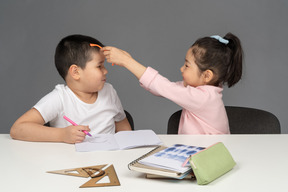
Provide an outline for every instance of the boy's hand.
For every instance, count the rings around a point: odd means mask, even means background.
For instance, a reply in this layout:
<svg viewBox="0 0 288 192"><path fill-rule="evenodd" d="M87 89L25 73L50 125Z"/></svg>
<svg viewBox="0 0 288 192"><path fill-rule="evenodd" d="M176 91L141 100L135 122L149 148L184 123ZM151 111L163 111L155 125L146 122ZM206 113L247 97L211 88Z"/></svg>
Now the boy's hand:
<svg viewBox="0 0 288 192"><path fill-rule="evenodd" d="M116 64L117 65L124 66L125 68L125 64L127 64L130 59L132 59L131 55L127 52L123 50L119 49L115 47L108 46L103 48L100 50L104 52L103 53L107 61L107 62Z"/></svg>
<svg viewBox="0 0 288 192"><path fill-rule="evenodd" d="M83 142L84 138L85 140L86 135L83 131L83 130L90 131L89 127L87 126L77 125L79 126L69 126L65 128L64 127L63 138L63 142L68 143L78 143Z"/></svg>

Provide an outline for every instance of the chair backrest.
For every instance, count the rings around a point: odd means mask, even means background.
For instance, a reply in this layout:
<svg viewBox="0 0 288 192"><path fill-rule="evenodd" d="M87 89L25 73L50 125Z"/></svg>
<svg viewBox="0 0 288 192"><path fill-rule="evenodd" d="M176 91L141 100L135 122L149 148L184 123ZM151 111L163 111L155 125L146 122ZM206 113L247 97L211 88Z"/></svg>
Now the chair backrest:
<svg viewBox="0 0 288 192"><path fill-rule="evenodd" d="M280 134L281 130L280 123L277 117L273 114L269 112L262 110L250 108L243 107L229 106L225 106L229 122L230 132L232 134ZM178 134L178 129L182 110L179 110L171 115L168 121L167 134Z"/></svg>
<svg viewBox="0 0 288 192"><path fill-rule="evenodd" d="M134 123L133 118L129 112L125 110L124 111L126 115L126 117L130 125L132 130L134 130Z"/></svg>
<svg viewBox="0 0 288 192"><path fill-rule="evenodd" d="M225 106L229 122L229 125L231 134L280 134L281 132L280 123L277 117L273 114L267 111L251 108L243 107L229 106Z"/></svg>
<svg viewBox="0 0 288 192"><path fill-rule="evenodd" d="M171 115L168 121L167 134L178 134L178 129L181 115L182 111L183 110L178 110L180 111L177 111Z"/></svg>

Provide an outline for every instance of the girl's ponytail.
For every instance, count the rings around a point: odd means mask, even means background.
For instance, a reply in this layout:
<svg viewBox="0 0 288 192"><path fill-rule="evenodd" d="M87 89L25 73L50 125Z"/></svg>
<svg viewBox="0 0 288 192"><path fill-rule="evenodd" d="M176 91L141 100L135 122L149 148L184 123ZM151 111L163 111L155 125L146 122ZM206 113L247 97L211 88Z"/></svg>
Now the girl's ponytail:
<svg viewBox="0 0 288 192"><path fill-rule="evenodd" d="M229 42L227 45L231 51L230 63L229 64L225 77L224 82L226 82L228 86L229 87L230 87L234 85L241 79L242 73L242 68L243 52L242 47L240 41L236 36L231 33L227 33L224 37L225 40L226 38Z"/></svg>

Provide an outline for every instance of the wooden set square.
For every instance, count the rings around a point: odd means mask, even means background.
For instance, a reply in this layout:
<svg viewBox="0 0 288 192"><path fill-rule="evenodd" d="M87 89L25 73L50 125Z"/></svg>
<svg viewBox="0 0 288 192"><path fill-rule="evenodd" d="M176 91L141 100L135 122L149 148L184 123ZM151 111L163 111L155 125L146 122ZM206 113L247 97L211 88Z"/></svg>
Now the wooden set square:
<svg viewBox="0 0 288 192"><path fill-rule="evenodd" d="M108 165L107 164L103 164L105 165L100 165L85 167L76 168L70 169L66 169L53 171L49 171L46 173L50 173L66 175L72 176L83 177L87 178L90 177L92 178L87 182L80 186L80 188L93 187L113 186L120 186L120 183L113 165L108 166L105 170L101 170ZM111 183L96 183L105 177L107 176L109 178L110 182Z"/></svg>

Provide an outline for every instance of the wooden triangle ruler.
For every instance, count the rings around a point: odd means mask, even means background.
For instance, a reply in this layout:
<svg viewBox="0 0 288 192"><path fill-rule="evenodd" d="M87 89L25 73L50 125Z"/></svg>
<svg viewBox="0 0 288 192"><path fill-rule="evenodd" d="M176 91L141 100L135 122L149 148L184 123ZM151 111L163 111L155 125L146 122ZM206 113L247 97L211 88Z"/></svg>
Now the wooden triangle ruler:
<svg viewBox="0 0 288 192"><path fill-rule="evenodd" d="M81 177L85 177L86 178L91 177L91 179L80 187L80 188L93 187L113 186L120 186L120 183L117 175L113 165L108 166L106 169L102 170L104 168L108 165L106 164L102 165L100 165L85 167L75 168L71 169L67 169L52 171L48 171L47 173L59 174L73 176ZM100 183L101 179L105 178L103 177L108 177L109 179L109 183Z"/></svg>
<svg viewBox="0 0 288 192"><path fill-rule="evenodd" d="M111 186L120 186L120 183L117 175L113 165L111 165L103 171L105 171L105 174L101 176L90 179L90 180L81 186L80 187L80 188L93 187ZM110 182L108 183L96 183L105 177L107 176L109 178Z"/></svg>
<svg viewBox="0 0 288 192"><path fill-rule="evenodd" d="M83 177L87 178L91 176L84 170L90 169L94 169L93 168L97 169L101 169L107 165L108 164L104 164L104 165L91 166L87 167L76 168L70 169L66 169L53 171L49 171L46 173L51 173L58 174L74 176Z"/></svg>

